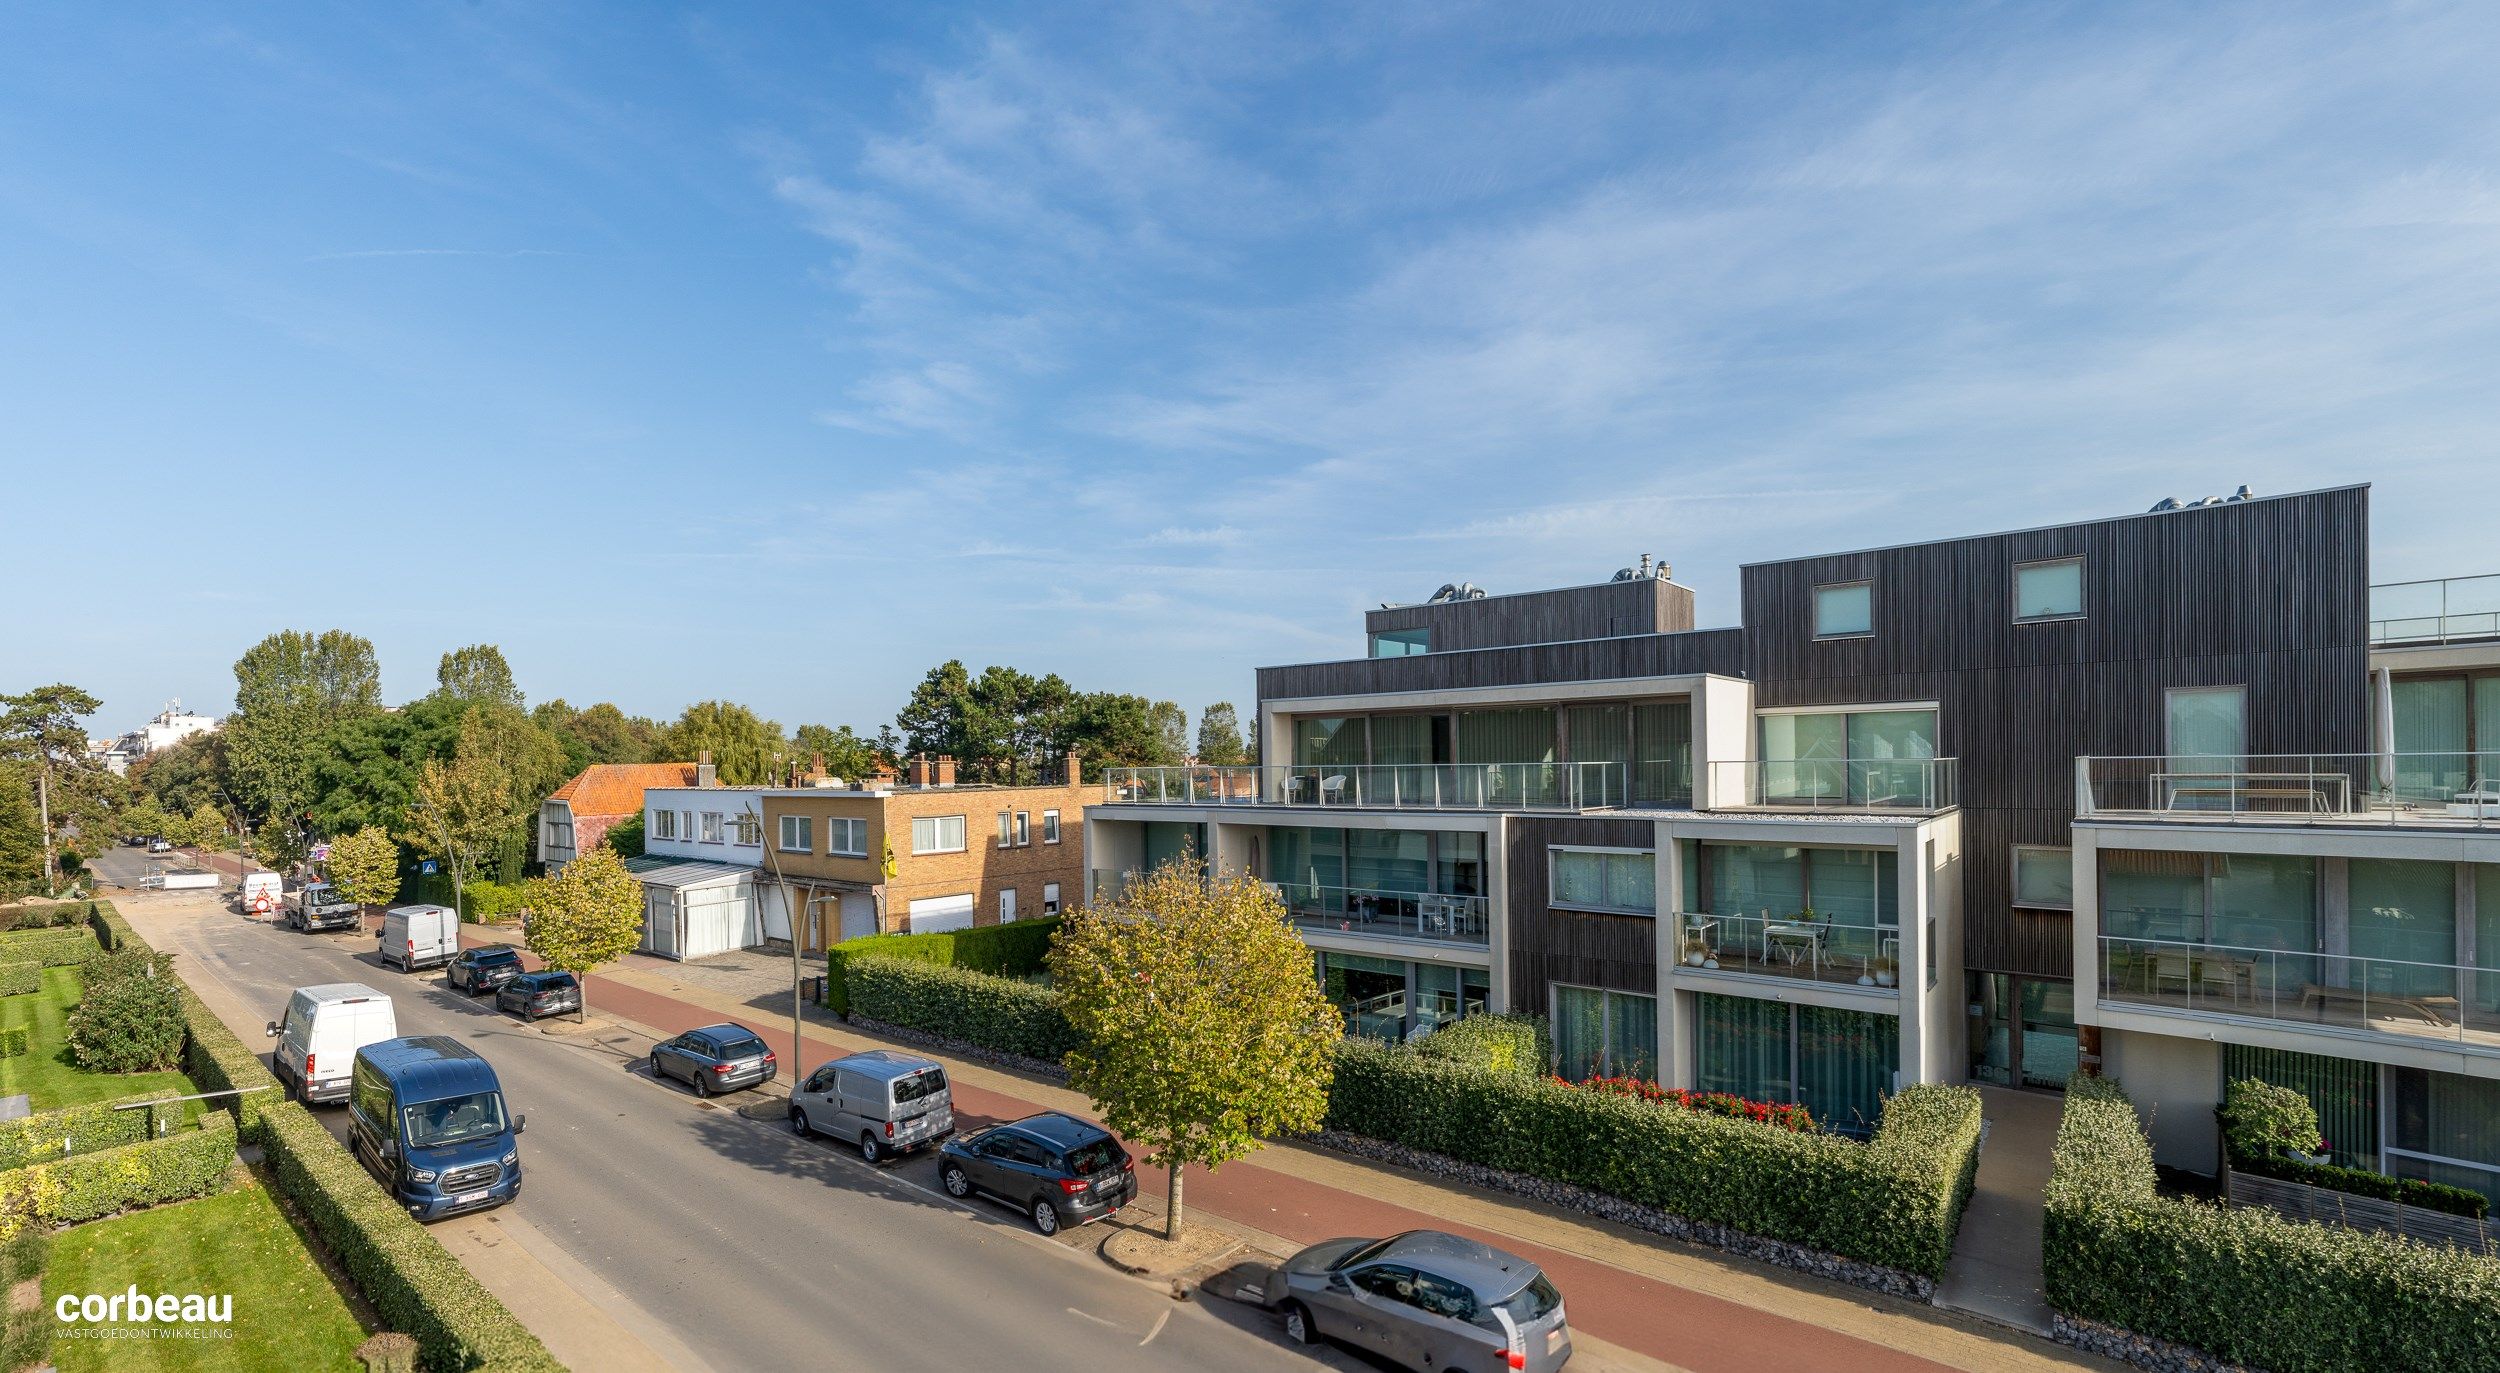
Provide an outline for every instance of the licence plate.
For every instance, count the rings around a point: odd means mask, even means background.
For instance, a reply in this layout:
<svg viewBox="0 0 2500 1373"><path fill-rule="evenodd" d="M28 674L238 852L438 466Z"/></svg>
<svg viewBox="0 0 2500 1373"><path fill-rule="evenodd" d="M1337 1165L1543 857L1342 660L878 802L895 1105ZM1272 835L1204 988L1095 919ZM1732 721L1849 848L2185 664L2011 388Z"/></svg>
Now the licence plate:
<svg viewBox="0 0 2500 1373"><path fill-rule="evenodd" d="M467 1205L487 1200L491 1195L491 1189L468 1192L456 1195L449 1199L452 1205Z"/></svg>

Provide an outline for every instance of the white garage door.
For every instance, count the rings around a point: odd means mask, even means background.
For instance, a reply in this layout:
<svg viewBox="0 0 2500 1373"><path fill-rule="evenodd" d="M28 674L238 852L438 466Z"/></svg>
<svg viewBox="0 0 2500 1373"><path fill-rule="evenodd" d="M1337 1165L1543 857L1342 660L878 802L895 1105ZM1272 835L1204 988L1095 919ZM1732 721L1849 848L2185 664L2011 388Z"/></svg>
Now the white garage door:
<svg viewBox="0 0 2500 1373"><path fill-rule="evenodd" d="M915 900L908 907L908 928L911 933L943 932L970 928L974 921L974 894L967 894Z"/></svg>

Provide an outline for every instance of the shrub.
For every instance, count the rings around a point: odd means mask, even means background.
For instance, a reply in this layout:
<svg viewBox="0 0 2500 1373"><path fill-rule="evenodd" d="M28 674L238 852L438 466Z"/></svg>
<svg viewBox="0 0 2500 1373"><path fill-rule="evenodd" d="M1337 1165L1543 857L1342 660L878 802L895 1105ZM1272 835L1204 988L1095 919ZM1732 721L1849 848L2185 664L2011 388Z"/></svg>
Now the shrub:
<svg viewBox="0 0 2500 1373"><path fill-rule="evenodd" d="M463 883L460 894L463 902L462 919L475 923L490 922L521 911L524 905L525 883L504 884L484 879Z"/></svg>
<svg viewBox="0 0 2500 1373"><path fill-rule="evenodd" d="M132 948L101 957L91 965L106 972L88 986L68 1018L68 1048L77 1066L87 1072L123 1073L170 1070L182 1061L187 1031L182 1003L183 987L171 971L170 959L143 948Z"/></svg>
<svg viewBox="0 0 2500 1373"><path fill-rule="evenodd" d="M54 903L34 903L14 905L0 905L0 932L38 930L74 926L86 921L93 904L82 900Z"/></svg>
<svg viewBox="0 0 2500 1373"><path fill-rule="evenodd" d="M1047 988L963 968L883 957L852 959L848 971L851 1005L856 1014L897 1026L950 1037L997 1051L1057 1063L1077 1042L1054 992Z"/></svg>
<svg viewBox="0 0 2500 1373"><path fill-rule="evenodd" d="M1041 971L1062 917L1054 917L940 933L875 935L842 942L827 950L826 1005L846 1017L852 1009L847 969L854 960L875 957L962 968L1005 978L1017 978Z"/></svg>
<svg viewBox="0 0 2500 1373"><path fill-rule="evenodd" d="M0 1123L0 1172L32 1163L136 1143L162 1134L181 1124L182 1112L179 1102L148 1109L115 1109L132 1102L165 1100L175 1094L167 1091L44 1112Z"/></svg>
<svg viewBox="0 0 2500 1373"><path fill-rule="evenodd" d="M29 1037L27 1029L20 1027L12 1027L0 1031L0 1058L6 1058L22 1056L28 1051Z"/></svg>
<svg viewBox="0 0 2500 1373"><path fill-rule="evenodd" d="M1976 1165L1980 1100L1970 1088L1926 1085L1908 1089L1889 1102L1872 1143L1679 1109L1663 1109L1636 1098L1428 1058L1399 1047L1349 1039L1339 1045L1329 1124L1335 1129L1568 1184L1683 1216L1933 1277L1943 1270Z"/></svg>
<svg viewBox="0 0 2500 1373"><path fill-rule="evenodd" d="M0 961L33 961L44 967L81 965L101 950L94 933L86 929L63 928L13 932L0 935Z"/></svg>
<svg viewBox="0 0 2500 1373"><path fill-rule="evenodd" d="M2226 1150L2234 1165L2279 1159L2288 1151L2315 1153L2324 1151L2315 1108L2303 1093L2250 1077L2228 1083L2223 1104L2216 1110Z"/></svg>
<svg viewBox="0 0 2500 1373"><path fill-rule="evenodd" d="M38 962L21 961L0 963L0 996L29 994L41 991L43 965Z"/></svg>
<svg viewBox="0 0 2500 1373"><path fill-rule="evenodd" d="M2316 1165L2289 1159L2278 1158L2231 1165L2240 1171L2355 1195L2394 1202L2475 1219L2487 1217L2490 1200L2481 1193L2454 1186L2415 1179L2399 1178L2371 1171L2332 1165Z"/></svg>
<svg viewBox="0 0 2500 1373"><path fill-rule="evenodd" d="M1493 1071L1538 1075L1545 1073L1553 1061L1548 1023L1540 1016L1477 1013L1443 1023L1415 1044L1416 1051L1427 1058L1456 1062Z"/></svg>
<svg viewBox="0 0 2500 1373"><path fill-rule="evenodd" d="M524 1373L561 1373L562 1367L536 1338L444 1246L383 1193L357 1161L300 1105L281 1102L262 1116L266 1157L279 1188L291 1197L389 1330L405 1332L418 1340L424 1367L438 1370L492 1369Z"/></svg>
<svg viewBox="0 0 2500 1373"><path fill-rule="evenodd" d="M239 1091L243 1094L224 1099L225 1106L232 1111L243 1140L259 1142L261 1115L282 1098L278 1084L253 1048L247 1047L179 978L175 979L186 1037L181 1066L203 1092ZM98 903L98 936L113 948L149 948L109 903Z"/></svg>
<svg viewBox="0 0 2500 1373"><path fill-rule="evenodd" d="M1795 1104L1759 1102L1731 1094L1665 1088L1653 1081L1630 1077L1598 1077L1575 1083L1559 1078L1553 1079L1568 1086L1632 1097L1651 1104L1756 1122L1794 1131L1809 1132L1819 1128L1807 1108Z"/></svg>
<svg viewBox="0 0 2500 1373"><path fill-rule="evenodd" d="M2283 1373L2318 1373L2357 1368L2428 1373L2493 1366L2489 1331L2500 1328L2500 1261L2339 1226L2289 1221L2264 1208L2230 1208L2158 1195L2150 1145L2123 1088L2108 1079L2078 1077L2070 1082L2047 1185L2043 1251L2049 1301L2070 1315L2201 1348L2230 1361Z"/></svg>
<svg viewBox="0 0 2500 1373"><path fill-rule="evenodd" d="M0 1240L12 1239L26 1227L77 1224L128 1210L221 1191L235 1160L236 1139L231 1123L222 1116L204 1116L200 1127L142 1142L20 1167L0 1174Z"/></svg>

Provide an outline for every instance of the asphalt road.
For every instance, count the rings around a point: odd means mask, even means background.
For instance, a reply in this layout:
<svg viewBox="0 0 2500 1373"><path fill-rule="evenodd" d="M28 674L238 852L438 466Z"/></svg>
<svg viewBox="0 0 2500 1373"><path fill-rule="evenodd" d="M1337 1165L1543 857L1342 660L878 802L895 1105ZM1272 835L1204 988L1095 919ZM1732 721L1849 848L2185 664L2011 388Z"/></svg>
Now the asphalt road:
<svg viewBox="0 0 2500 1373"><path fill-rule="evenodd" d="M392 995L402 1034L448 1033L493 1062L512 1110L526 1114L524 1194L513 1206L627 1302L720 1370L761 1366L867 1368L1008 1366L1019 1370L1286 1369L1360 1365L1336 1350L1314 1357L1287 1345L1265 1313L1201 1294L1181 1302L1108 1268L1084 1245L1045 1242L1003 1207L958 1205L937 1191L931 1155L878 1171L826 1141L796 1139L783 1124L743 1118L741 1096L701 1104L676 1085L650 1079L638 1037L629 1046L546 1036L447 989L438 970L406 976L372 959L369 934L307 935L219 914L184 921L171 942L187 978L220 982L273 1018L294 986L361 980ZM343 1107L315 1110L338 1129ZM232 1027L256 1043L260 1024Z"/></svg>

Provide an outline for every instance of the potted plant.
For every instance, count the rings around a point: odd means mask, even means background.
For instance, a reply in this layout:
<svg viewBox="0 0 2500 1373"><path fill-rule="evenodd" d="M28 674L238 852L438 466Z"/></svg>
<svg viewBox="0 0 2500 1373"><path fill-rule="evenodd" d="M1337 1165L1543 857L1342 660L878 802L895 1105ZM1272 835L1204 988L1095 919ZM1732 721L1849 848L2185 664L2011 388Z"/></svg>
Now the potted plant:
<svg viewBox="0 0 2500 1373"><path fill-rule="evenodd" d="M1893 957L1880 955L1873 960L1873 976L1875 984L1882 987L1894 987L1897 983L1897 961Z"/></svg>

